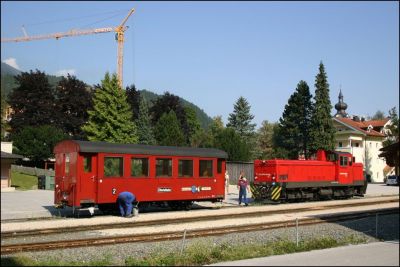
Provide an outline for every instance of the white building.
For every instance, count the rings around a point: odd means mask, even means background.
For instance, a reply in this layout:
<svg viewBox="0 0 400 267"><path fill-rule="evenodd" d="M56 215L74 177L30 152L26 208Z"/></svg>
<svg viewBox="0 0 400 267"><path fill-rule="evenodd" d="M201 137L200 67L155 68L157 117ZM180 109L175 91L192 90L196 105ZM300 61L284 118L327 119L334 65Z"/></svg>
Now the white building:
<svg viewBox="0 0 400 267"><path fill-rule="evenodd" d="M388 118L381 120L368 120L354 116L351 119L344 110L348 107L343 101L343 96L340 91L339 98L339 102L335 106L338 112L335 115L333 119L333 124L336 129L336 149L334 150L352 153L355 160L357 162L363 163L365 175L370 182L383 182L385 175L384 171L387 172L386 162L384 158L379 157L380 150L383 146L383 142L386 136L386 128L390 123L390 119Z"/></svg>

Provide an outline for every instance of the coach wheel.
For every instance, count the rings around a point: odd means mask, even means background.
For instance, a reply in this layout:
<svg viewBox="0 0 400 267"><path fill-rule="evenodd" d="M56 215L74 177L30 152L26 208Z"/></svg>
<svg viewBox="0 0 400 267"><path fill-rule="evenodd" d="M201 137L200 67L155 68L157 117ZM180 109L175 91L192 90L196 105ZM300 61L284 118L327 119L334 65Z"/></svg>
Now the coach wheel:
<svg viewBox="0 0 400 267"><path fill-rule="evenodd" d="M192 208L193 202L191 201L187 201L189 202L184 202L183 206L185 210L190 210Z"/></svg>
<svg viewBox="0 0 400 267"><path fill-rule="evenodd" d="M174 210L177 210L181 208L180 205L181 204L175 201L169 201L168 204L169 207Z"/></svg>

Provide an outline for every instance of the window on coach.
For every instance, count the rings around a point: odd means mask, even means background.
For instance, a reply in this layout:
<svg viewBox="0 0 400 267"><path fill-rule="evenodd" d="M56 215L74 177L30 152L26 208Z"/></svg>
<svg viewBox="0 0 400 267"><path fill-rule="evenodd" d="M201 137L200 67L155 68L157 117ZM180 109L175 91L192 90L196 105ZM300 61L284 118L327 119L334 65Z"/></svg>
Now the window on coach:
<svg viewBox="0 0 400 267"><path fill-rule="evenodd" d="M90 156L84 156L83 160L84 166L84 171L85 173L89 173L92 172L92 157Z"/></svg>
<svg viewBox="0 0 400 267"><path fill-rule="evenodd" d="M178 176L181 177L193 177L193 160L179 160L178 165Z"/></svg>
<svg viewBox="0 0 400 267"><path fill-rule="evenodd" d="M104 176L107 177L122 177L123 175L123 158L121 157L105 157L104 160Z"/></svg>
<svg viewBox="0 0 400 267"><path fill-rule="evenodd" d="M134 177L148 177L149 170L148 165L148 158L132 158L131 161L131 176Z"/></svg>
<svg viewBox="0 0 400 267"><path fill-rule="evenodd" d="M157 158L156 161L156 177L171 177L172 175L172 159L170 158Z"/></svg>
<svg viewBox="0 0 400 267"><path fill-rule="evenodd" d="M199 163L199 176L202 177L212 177L213 175L213 161L211 160L200 160Z"/></svg>

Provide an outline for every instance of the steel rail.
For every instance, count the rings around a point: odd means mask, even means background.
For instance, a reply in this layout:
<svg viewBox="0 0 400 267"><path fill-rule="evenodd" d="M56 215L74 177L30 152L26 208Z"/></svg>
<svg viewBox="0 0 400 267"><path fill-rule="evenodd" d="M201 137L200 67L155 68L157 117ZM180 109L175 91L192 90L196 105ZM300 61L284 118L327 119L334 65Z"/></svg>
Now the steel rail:
<svg viewBox="0 0 400 267"><path fill-rule="evenodd" d="M111 237L106 237L86 239L76 240L67 240L46 242L23 244L1 245L1 254L9 254L21 252L40 251L47 250L71 248L92 246L111 245L124 243L161 241L181 239L184 233L181 231L170 231L172 232L141 234ZM219 227L210 229L192 230L186 231L186 238L194 238L227 234L252 231L257 231L288 227L294 227L297 223L293 221L287 221L283 222L272 222L223 227ZM316 216L312 218L299 219L297 224L302 226L358 219L373 216L378 213L381 215L399 213L398 208L388 208L380 210L368 211L331 215Z"/></svg>
<svg viewBox="0 0 400 267"><path fill-rule="evenodd" d="M118 223L93 225L81 226L77 226L65 228L51 228L36 230L7 231L1 232L1 238L3 239L27 236L32 236L56 234L71 232L79 232L93 230L101 230L108 229L123 228L159 225L163 225L195 222L207 220L217 220L233 218L252 217L290 213L294 211L298 212L333 209L338 208L361 206L399 202L399 198L393 199L377 200L373 202L369 201L358 203L341 203L333 205L325 205L313 207L296 208L290 209L284 208L279 210L263 211L245 211L241 213L218 214L212 215L204 215L195 217L181 218L167 218L145 221L138 221Z"/></svg>

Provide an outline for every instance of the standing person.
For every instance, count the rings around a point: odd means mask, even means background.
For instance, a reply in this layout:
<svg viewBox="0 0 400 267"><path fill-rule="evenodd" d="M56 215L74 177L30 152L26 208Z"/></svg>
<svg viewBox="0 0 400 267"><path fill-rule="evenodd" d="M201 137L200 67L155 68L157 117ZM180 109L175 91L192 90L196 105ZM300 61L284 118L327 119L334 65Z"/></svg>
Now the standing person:
<svg viewBox="0 0 400 267"><path fill-rule="evenodd" d="M239 204L240 206L242 201L242 197L244 198L243 201L245 204L245 206L248 206L247 195L247 191L249 191L249 187L248 182L244 174L244 171L241 171L241 173L239 177L238 183L239 195Z"/></svg>
<svg viewBox="0 0 400 267"><path fill-rule="evenodd" d="M118 195L117 201L120 211L122 217L127 217L129 218L134 216L132 213L133 206L132 204L134 200L135 202L135 195L130 192L126 191L122 192Z"/></svg>
<svg viewBox="0 0 400 267"><path fill-rule="evenodd" d="M225 181L226 191L226 195L230 194L229 193L229 177L230 179L228 171L226 169L225 176Z"/></svg>

